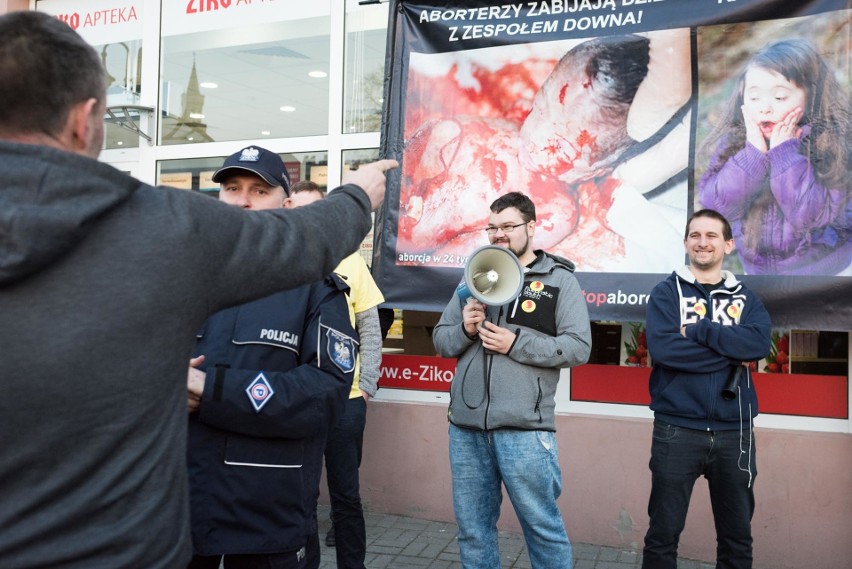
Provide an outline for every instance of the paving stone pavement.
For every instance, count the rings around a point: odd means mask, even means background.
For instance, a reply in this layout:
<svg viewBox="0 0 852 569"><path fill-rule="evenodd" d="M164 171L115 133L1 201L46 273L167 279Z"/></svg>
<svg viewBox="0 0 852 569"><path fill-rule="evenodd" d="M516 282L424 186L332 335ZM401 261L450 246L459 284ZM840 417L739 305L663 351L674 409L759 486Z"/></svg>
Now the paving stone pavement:
<svg viewBox="0 0 852 569"><path fill-rule="evenodd" d="M366 512L367 542L366 569L461 569L457 539L457 526L453 523L424 520L415 518ZM573 569L641 569L641 552L581 543L573 543L574 561ZM500 532L499 541L503 569L532 569L522 535L518 533ZM330 525L328 505L320 505L318 511L322 560L319 569L336 569L335 548L325 547L325 535ZM679 559L677 569L714 569L715 564L691 560Z"/></svg>

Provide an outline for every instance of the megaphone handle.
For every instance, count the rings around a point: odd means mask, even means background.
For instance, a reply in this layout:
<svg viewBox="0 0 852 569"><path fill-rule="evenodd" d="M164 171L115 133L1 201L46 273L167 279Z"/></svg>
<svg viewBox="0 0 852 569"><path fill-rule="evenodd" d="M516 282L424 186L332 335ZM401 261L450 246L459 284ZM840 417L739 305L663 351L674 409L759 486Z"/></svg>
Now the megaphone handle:
<svg viewBox="0 0 852 569"><path fill-rule="evenodd" d="M485 348L484 351L486 355L493 355L501 353L487 348ZM498 313L496 321L499 323L502 317L503 311L503 307L501 306ZM486 321L493 323L495 323L487 318L487 311L486 316L482 323L480 325L480 329ZM494 324L498 326L500 324Z"/></svg>
<svg viewBox="0 0 852 569"><path fill-rule="evenodd" d="M465 303L462 309L462 328L465 335L471 340L475 340L479 338L479 331L481 328L481 322L485 319L487 307L486 307L474 297L471 296L466 298ZM475 328L474 333L469 333L467 326L472 324ZM476 320L468 320L473 317ZM473 306L475 304L480 306Z"/></svg>

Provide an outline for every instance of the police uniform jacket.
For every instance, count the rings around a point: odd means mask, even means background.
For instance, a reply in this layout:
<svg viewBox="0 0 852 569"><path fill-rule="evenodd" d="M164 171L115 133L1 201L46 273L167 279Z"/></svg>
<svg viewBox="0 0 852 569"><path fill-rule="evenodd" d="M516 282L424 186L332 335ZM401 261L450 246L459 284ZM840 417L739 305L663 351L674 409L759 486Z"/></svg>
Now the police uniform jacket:
<svg viewBox="0 0 852 569"><path fill-rule="evenodd" d="M215 313L200 330L194 356L205 355L206 382L198 413L190 414L188 453L192 536L195 553L201 555L286 552L300 549L315 530L315 513L326 434L341 413L353 379L357 343L343 292L349 288L333 275L323 281L280 293Z"/></svg>

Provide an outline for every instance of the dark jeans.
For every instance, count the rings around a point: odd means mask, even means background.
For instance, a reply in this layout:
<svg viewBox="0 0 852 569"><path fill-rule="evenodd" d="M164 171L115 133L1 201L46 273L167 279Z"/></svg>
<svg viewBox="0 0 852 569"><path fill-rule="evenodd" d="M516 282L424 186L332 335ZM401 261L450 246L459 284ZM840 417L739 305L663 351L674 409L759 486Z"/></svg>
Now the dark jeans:
<svg viewBox="0 0 852 569"><path fill-rule="evenodd" d="M643 569L676 569L679 537L684 527L693 486L697 478L703 474L708 482L717 538L717 569L750 569L752 565L752 544L751 521L754 510L753 484L756 473L754 439L750 424L746 423L743 430L709 432L678 427L656 420L654 426L650 465L652 476L652 489L648 507L649 523L643 554Z"/></svg>
<svg viewBox="0 0 852 569"><path fill-rule="evenodd" d="M366 536L365 523L360 496L359 471L362 455L362 448L366 417L366 402L361 396L347 401L343 415L329 434L325 450L325 461L331 508L331 514L335 535L337 568L342 569L363 569L366 555Z"/></svg>
<svg viewBox="0 0 852 569"><path fill-rule="evenodd" d="M303 549L298 552L290 552L278 554L253 554L202 556L197 555L192 557L187 569L218 569L224 556L224 569L303 569L305 565L305 550Z"/></svg>

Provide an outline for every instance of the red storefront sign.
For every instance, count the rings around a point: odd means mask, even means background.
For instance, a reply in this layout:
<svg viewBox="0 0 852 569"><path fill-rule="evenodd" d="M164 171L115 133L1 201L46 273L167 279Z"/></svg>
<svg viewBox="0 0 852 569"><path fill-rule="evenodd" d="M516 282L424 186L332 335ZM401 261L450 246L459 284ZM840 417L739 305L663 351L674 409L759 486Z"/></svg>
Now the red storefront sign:
<svg viewBox="0 0 852 569"><path fill-rule="evenodd" d="M800 374L753 373L760 413L848 419L848 379L843 376ZM582 401L645 405L649 405L648 380L651 367L631 367L588 364L572 369L571 394L572 401Z"/></svg>
<svg viewBox="0 0 852 569"><path fill-rule="evenodd" d="M380 387L448 392L456 370L456 359L430 356L402 355L386 354L382 357L379 383Z"/></svg>

